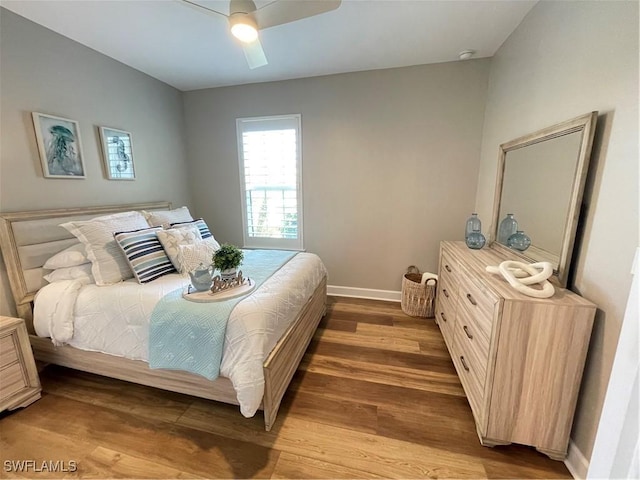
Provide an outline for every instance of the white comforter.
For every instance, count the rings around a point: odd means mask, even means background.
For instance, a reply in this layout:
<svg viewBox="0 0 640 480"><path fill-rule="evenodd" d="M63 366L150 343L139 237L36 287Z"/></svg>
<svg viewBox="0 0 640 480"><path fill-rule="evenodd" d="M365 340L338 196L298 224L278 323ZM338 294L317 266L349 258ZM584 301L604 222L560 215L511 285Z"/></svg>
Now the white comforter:
<svg viewBox="0 0 640 480"><path fill-rule="evenodd" d="M50 337L55 344L68 344L83 350L96 351L137 360L148 360L149 319L156 304L167 292L189 285L189 278L173 273L142 286L133 279L110 286L83 285L76 280L51 283L40 290L35 300L34 327L39 336ZM264 391L263 362L278 340L297 316L326 273L325 267L315 254L299 253L288 262L252 294L238 304L232 312L227 325L221 368L221 375L230 379L236 391L242 415L252 417L261 403Z"/></svg>

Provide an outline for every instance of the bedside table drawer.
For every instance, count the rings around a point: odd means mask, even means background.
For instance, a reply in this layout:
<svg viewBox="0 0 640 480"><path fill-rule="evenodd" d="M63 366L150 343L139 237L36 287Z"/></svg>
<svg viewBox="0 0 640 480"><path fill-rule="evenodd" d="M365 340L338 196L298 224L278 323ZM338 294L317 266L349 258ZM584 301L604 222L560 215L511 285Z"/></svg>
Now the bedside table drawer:
<svg viewBox="0 0 640 480"><path fill-rule="evenodd" d="M15 363L0 370L0 382L2 385L2 394L7 397L11 396L27 387L26 379L24 378L22 366L18 363Z"/></svg>
<svg viewBox="0 0 640 480"><path fill-rule="evenodd" d="M0 337L0 370L7 366L18 361L17 346L14 339L13 335L9 334L2 337Z"/></svg>
<svg viewBox="0 0 640 480"><path fill-rule="evenodd" d="M40 398L41 387L27 330L22 319L0 316L0 411L9 410L26 406Z"/></svg>

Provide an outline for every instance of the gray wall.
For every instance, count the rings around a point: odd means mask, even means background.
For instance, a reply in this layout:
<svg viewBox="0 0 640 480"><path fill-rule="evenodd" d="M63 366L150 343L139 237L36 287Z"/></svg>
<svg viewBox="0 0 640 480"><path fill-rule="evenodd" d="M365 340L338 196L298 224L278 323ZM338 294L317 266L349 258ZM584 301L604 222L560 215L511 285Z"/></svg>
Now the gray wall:
<svg viewBox="0 0 640 480"><path fill-rule="evenodd" d="M329 283L333 285L400 291L402 275L409 264L416 264L422 269L436 272L439 241L446 239L462 239L465 221L474 206L489 60L471 61L336 75L287 81L188 92L184 94L190 179L196 209L203 214L219 240L242 244L239 174L235 119L239 117L295 113L302 113L302 148L304 203L304 240L306 249L319 254L329 270Z"/></svg>
<svg viewBox="0 0 640 480"><path fill-rule="evenodd" d="M190 191L187 184L181 92L140 72L31 22L4 9L0 9L0 85L1 89L0 210L4 212L37 209L116 204L160 200L172 201L176 207L190 202ZM32 110L73 119L79 121L87 178L82 180L43 179L31 115ZM104 178L97 125L112 127L132 132L137 180L133 181L110 181ZM0 261L0 315L15 314L4 265Z"/></svg>
<svg viewBox="0 0 640 480"><path fill-rule="evenodd" d="M638 241L638 2L568 2L539 2L493 58L485 118L476 208L487 219L491 213L499 144L517 137L594 110L600 111L590 173L587 183L584 230L576 252L573 288L599 306L572 436L576 445L586 457L590 457L631 282L630 268Z"/></svg>

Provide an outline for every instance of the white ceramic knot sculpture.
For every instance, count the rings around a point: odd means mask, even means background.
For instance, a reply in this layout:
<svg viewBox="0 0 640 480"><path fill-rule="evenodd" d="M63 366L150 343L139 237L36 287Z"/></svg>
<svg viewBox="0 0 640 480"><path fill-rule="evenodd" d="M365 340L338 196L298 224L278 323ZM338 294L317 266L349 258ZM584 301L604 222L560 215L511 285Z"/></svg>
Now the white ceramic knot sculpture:
<svg viewBox="0 0 640 480"><path fill-rule="evenodd" d="M552 297L555 291L553 285L547 280L553 273L553 268L551 263L547 262L542 262L529 264L515 261L504 261L498 266L487 266L486 271L496 274L501 274L513 288L525 295L538 298L547 298ZM542 288L533 288L528 285L539 284Z"/></svg>

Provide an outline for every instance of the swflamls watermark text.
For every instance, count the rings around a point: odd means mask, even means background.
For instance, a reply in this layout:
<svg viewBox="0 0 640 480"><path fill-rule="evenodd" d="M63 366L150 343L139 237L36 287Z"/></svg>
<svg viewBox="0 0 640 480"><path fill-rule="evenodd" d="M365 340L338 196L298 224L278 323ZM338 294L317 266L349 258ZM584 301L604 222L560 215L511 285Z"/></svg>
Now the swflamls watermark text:
<svg viewBox="0 0 640 480"><path fill-rule="evenodd" d="M28 473L36 473L47 472L51 473L56 472L73 472L77 471L77 462L74 460L65 461L61 460L45 460L41 461L26 459L28 460L4 460L4 472Z"/></svg>

